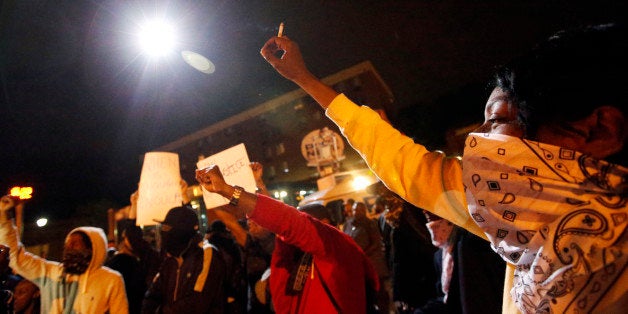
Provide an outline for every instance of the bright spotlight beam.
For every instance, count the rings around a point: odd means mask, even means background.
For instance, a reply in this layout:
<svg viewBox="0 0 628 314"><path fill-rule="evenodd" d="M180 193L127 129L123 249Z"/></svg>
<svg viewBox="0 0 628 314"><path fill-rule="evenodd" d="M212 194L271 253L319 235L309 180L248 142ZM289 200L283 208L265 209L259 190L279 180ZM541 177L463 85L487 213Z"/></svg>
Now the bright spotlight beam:
<svg viewBox="0 0 628 314"><path fill-rule="evenodd" d="M173 27L165 21L156 20L147 22L141 27L138 36L140 46L143 52L151 56L157 57L166 55L174 49L176 38L175 31Z"/></svg>

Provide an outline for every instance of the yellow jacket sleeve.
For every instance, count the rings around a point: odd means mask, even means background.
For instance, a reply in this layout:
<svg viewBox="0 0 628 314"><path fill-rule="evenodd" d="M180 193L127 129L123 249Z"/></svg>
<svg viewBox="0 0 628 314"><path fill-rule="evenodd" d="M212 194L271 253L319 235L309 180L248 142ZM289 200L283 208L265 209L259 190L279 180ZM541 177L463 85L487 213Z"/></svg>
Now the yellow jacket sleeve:
<svg viewBox="0 0 628 314"><path fill-rule="evenodd" d="M413 205L434 213L483 238L488 238L472 219L468 213L462 178L462 165L459 158L446 156L441 152L428 150L425 146L415 143L413 139L401 133L381 118L378 113L366 106L358 106L341 93L332 101L325 113L338 127L349 143L361 156L370 168L389 189ZM516 307L509 294L513 273L512 265L507 265L503 299L503 313L517 313Z"/></svg>
<svg viewBox="0 0 628 314"><path fill-rule="evenodd" d="M459 159L446 156L441 152L427 150L425 146L415 143L413 139L403 134L382 119L377 112L365 106L358 106L341 94L331 103L326 112L327 116L335 122L352 147L356 150L367 163L370 168L390 190L394 192L407 201L418 207L434 213L460 226L481 237L486 239L485 235L470 217L468 213L462 178L462 167Z"/></svg>

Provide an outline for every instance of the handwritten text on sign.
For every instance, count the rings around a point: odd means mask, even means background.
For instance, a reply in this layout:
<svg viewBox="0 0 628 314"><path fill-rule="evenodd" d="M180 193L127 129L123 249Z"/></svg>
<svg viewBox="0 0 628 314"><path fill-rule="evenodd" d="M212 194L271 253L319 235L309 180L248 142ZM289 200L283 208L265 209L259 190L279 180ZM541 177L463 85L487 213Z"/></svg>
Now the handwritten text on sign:
<svg viewBox="0 0 628 314"><path fill-rule="evenodd" d="M211 165L218 165L226 182L232 185L237 185L243 187L246 191L254 193L256 189L255 180L250 165L250 161L243 143L242 143L197 162L197 168L202 169ZM217 194L208 192L203 189L203 198L207 209L212 208L227 204L229 200Z"/></svg>
<svg viewBox="0 0 628 314"><path fill-rule="evenodd" d="M168 210L174 207L181 206L182 202L182 193L180 183L179 157L177 153L161 152L150 152L145 154L139 185L139 193L137 213L137 225L153 225L157 223L153 220L163 220Z"/></svg>

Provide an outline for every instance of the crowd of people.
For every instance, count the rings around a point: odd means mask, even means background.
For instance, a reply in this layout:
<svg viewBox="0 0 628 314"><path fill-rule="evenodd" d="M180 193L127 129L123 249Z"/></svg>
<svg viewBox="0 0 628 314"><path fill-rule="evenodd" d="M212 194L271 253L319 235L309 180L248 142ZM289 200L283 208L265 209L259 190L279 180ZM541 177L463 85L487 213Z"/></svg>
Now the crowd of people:
<svg viewBox="0 0 628 314"><path fill-rule="evenodd" d="M258 190L256 194L227 183L217 165L195 170L195 178L205 191L224 196L230 203L211 210L217 218L205 239L199 229L199 214L186 204L170 209L161 224L160 252L146 242L131 216L116 254L107 255L107 238L101 228L82 226L67 233L61 262L48 260L25 250L10 212L18 203L7 195L0 200L0 263L3 267L2 306L11 314L18 305L13 284L25 280L37 287L37 305L44 313L517 313L623 313L628 306L626 231L628 214L627 195L628 114L623 84L626 71L626 33L624 25L606 24L562 31L497 69L484 110L485 122L466 138L464 155L459 159L429 149L400 132L368 106L359 106L315 77L307 68L297 43L285 36L273 36L262 46L261 55L278 73L297 84L316 101L384 184L389 193L381 196L371 211L362 200L346 200L343 221L338 221L329 208L317 203L295 208L269 196L263 183L261 163L251 163ZM137 200L136 192L131 196L131 209Z"/></svg>

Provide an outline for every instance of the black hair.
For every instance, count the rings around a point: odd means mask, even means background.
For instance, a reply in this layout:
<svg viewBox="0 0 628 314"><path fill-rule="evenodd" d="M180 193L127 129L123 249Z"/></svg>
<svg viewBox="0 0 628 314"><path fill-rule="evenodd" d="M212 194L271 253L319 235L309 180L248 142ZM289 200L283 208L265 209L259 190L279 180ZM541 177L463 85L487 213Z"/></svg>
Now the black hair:
<svg viewBox="0 0 628 314"><path fill-rule="evenodd" d="M519 107L520 114L519 119L525 127L525 137L535 140L539 125L571 122L584 118L592 113L596 107L607 105L617 107L628 117L626 106L625 80L627 51L628 42L624 25L611 23L577 28L558 32L529 52L514 59L496 71L491 87L497 87L506 92L512 102Z"/></svg>

